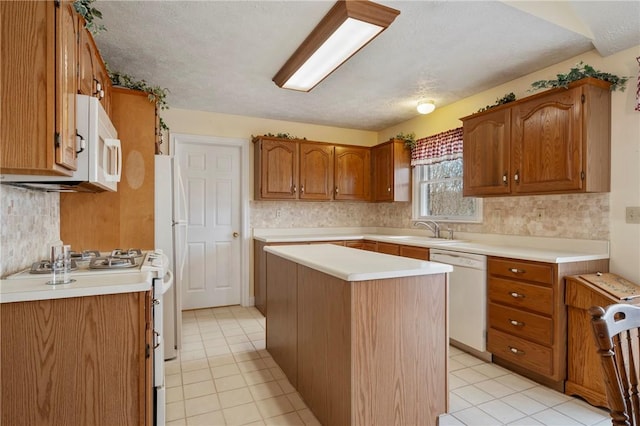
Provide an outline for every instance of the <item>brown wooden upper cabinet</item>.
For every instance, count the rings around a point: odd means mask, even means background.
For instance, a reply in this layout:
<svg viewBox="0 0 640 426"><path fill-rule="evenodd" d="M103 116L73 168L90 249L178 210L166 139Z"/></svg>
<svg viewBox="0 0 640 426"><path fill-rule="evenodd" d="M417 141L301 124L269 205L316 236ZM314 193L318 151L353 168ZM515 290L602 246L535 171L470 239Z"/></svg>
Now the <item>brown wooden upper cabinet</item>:
<svg viewBox="0 0 640 426"><path fill-rule="evenodd" d="M255 154L254 160L256 165L255 180L255 199L277 199L279 200L297 199L299 158L298 143L294 141L263 137L254 140Z"/></svg>
<svg viewBox="0 0 640 426"><path fill-rule="evenodd" d="M1 173L68 175L76 168L76 104L75 95L77 91L78 20L72 1L36 2L25 1L0 2L0 16L2 32L0 43L2 52L0 88L2 95L0 113L0 141L0 169Z"/></svg>
<svg viewBox="0 0 640 426"><path fill-rule="evenodd" d="M334 197L336 200L369 201L371 197L371 159L370 148L353 146L335 146L335 190Z"/></svg>
<svg viewBox="0 0 640 426"><path fill-rule="evenodd" d="M112 84L103 60L96 45L93 37L89 30L85 28L85 22L83 18L78 15L79 25L79 51L78 68L79 81L78 92L85 95L97 97L109 116L111 115L111 90Z"/></svg>
<svg viewBox="0 0 640 426"><path fill-rule="evenodd" d="M324 143L263 137L255 139L255 161L257 166L255 188L255 199L274 199L283 200L287 199L316 200L331 200L333 196L334 145Z"/></svg>
<svg viewBox="0 0 640 426"><path fill-rule="evenodd" d="M393 140L376 146L372 148L371 152L372 176L372 195L373 201L380 202L386 202L401 201L406 202L411 200L411 174L410 163L411 153L402 140Z"/></svg>
<svg viewBox="0 0 640 426"><path fill-rule="evenodd" d="M299 147L299 151L300 161L299 166L300 179L299 199L312 200L331 200L333 195L334 161L334 146L321 143L305 142L300 142Z"/></svg>
<svg viewBox="0 0 640 426"><path fill-rule="evenodd" d="M571 84L568 89L560 88L547 91L485 112L462 118L464 129L464 181L463 192L465 196L477 196L591 192L608 192L610 188L610 143L611 111L609 83L591 78L586 78Z"/></svg>
<svg viewBox="0 0 640 426"><path fill-rule="evenodd" d="M370 199L370 149L365 147L339 146L327 143L302 140L291 140L268 137L258 137L254 139L256 172L255 177L255 199L270 200L354 200L365 201Z"/></svg>

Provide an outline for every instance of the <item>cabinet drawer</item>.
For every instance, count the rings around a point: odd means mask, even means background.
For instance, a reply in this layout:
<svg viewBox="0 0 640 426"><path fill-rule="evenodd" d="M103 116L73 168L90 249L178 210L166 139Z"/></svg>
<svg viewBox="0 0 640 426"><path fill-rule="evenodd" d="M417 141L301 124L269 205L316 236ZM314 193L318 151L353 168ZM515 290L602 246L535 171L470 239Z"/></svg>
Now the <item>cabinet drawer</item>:
<svg viewBox="0 0 640 426"><path fill-rule="evenodd" d="M553 341L553 323L551 318L492 303L489 303L489 326L514 335L523 338L545 345L552 345Z"/></svg>
<svg viewBox="0 0 640 426"><path fill-rule="evenodd" d="M399 255L400 253L400 246L396 244L390 243L377 242L377 252L382 253L394 255Z"/></svg>
<svg viewBox="0 0 640 426"><path fill-rule="evenodd" d="M553 352L551 348L534 343L494 329L490 328L488 332L487 347L488 351L499 357L528 369L542 374L549 375L553 375L553 365L552 356Z"/></svg>
<svg viewBox="0 0 640 426"><path fill-rule="evenodd" d="M424 247L404 246L400 246L400 256L422 260L429 260L429 249Z"/></svg>
<svg viewBox="0 0 640 426"><path fill-rule="evenodd" d="M553 284L553 266L549 264L538 263L505 259L488 258L488 269L489 275L500 276L515 279L549 284Z"/></svg>
<svg viewBox="0 0 640 426"><path fill-rule="evenodd" d="M553 290L549 287L547 287L504 279L491 277L489 280L489 299L493 302L497 302L545 314L552 315L553 311Z"/></svg>

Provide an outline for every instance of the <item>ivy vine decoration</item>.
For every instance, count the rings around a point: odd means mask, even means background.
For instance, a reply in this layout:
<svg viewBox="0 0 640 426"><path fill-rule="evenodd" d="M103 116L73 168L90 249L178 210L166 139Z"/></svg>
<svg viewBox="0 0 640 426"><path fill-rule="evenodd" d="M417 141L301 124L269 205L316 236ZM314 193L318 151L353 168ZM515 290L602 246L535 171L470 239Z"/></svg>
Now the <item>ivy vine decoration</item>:
<svg viewBox="0 0 640 426"><path fill-rule="evenodd" d="M268 133L263 136L268 137L273 137L277 138L295 140L293 139L303 140L307 140L306 137L300 138L296 136L292 135L288 133L278 133L276 134Z"/></svg>
<svg viewBox="0 0 640 426"><path fill-rule="evenodd" d="M393 140L394 139L401 140L404 142L405 146L413 150L416 144L415 135L413 132L405 134L401 132L394 137L389 140Z"/></svg>
<svg viewBox="0 0 640 426"><path fill-rule="evenodd" d="M73 5L77 13L81 15L84 18L86 23L85 27L94 35L106 30L105 26L96 22L96 19L102 19L102 13L96 8L91 5L96 1L94 0L75 0Z"/></svg>
<svg viewBox="0 0 640 426"><path fill-rule="evenodd" d="M144 80L136 80L130 75L114 71L108 69L109 75L113 85L146 92L150 102L155 102L157 106L160 110L165 110L169 108L166 99L166 97L169 92L168 88L162 88L159 86L151 86ZM159 119L161 130L169 131L169 128L161 117Z"/></svg>
<svg viewBox="0 0 640 426"><path fill-rule="evenodd" d="M581 61L573 67L565 74L557 74L557 79L549 80L542 80L536 81L531 84L532 88L528 91L534 91L543 88L552 88L561 87L568 88L568 85L573 82L584 78L591 77L611 83L610 91L614 91L619 90L623 93L627 82L630 77L621 77L594 69L591 65L585 64Z"/></svg>
<svg viewBox="0 0 640 426"><path fill-rule="evenodd" d="M509 92L511 93L506 94L501 98L497 98L495 103L492 105L488 105L484 108L480 108L477 112L482 112L490 109L500 105L506 104L512 102L516 100L516 96L513 92Z"/></svg>

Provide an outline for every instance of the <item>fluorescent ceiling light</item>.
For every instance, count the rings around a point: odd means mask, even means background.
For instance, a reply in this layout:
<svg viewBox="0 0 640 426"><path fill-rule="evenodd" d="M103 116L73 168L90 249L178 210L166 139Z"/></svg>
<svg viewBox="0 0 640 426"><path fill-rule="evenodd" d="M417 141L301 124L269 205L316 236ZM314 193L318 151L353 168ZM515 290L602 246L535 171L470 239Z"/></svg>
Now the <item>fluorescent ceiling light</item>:
<svg viewBox="0 0 640 426"><path fill-rule="evenodd" d="M389 26L400 12L396 10L369 1L355 0L342 0L337 2L273 78L274 82L280 87L300 91L309 91L343 63Z"/></svg>

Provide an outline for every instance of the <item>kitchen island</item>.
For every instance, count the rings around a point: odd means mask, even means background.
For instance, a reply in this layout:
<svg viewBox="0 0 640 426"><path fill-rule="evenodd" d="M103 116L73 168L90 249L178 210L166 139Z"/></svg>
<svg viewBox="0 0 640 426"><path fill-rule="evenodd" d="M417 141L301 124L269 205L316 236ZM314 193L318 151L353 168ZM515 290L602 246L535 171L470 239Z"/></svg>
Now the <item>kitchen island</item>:
<svg viewBox="0 0 640 426"><path fill-rule="evenodd" d="M323 244L303 246L265 246L267 261L267 349L321 423L331 425L435 424L438 416L447 410L448 331L447 327L448 291L446 275L452 266Z"/></svg>

